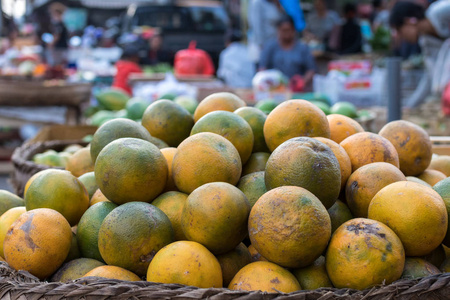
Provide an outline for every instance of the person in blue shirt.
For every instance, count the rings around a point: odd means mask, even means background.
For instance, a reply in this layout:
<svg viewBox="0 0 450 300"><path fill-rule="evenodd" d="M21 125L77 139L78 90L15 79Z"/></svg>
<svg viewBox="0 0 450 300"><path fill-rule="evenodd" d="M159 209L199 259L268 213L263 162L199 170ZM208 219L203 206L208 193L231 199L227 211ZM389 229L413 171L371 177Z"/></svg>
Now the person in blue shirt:
<svg viewBox="0 0 450 300"><path fill-rule="evenodd" d="M287 16L283 16L277 24L277 38L266 43L263 49L260 60L260 70L269 69L276 69L280 71L289 78L293 78L296 74L302 76L306 86L308 86L312 81L315 71L315 64L314 59L308 46L297 39L294 23L291 17Z"/></svg>

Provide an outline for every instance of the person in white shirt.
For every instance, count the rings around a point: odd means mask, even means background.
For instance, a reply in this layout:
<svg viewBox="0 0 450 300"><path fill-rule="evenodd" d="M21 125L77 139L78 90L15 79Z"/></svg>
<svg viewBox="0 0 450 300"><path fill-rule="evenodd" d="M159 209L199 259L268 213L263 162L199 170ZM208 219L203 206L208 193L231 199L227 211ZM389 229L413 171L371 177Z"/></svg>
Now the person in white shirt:
<svg viewBox="0 0 450 300"><path fill-rule="evenodd" d="M252 80L256 70L255 66L250 57L248 47L240 41L242 38L240 32L234 31L228 38L228 47L222 51L219 58L219 67L216 75L225 82L227 86L235 88L248 88L252 86Z"/></svg>
<svg viewBox="0 0 450 300"><path fill-rule="evenodd" d="M333 33L333 29L341 23L341 20L338 14L334 11L328 9L324 0L314 0L314 11L309 13L306 19L306 26L304 34L307 38L311 39L315 39L325 44L325 46Z"/></svg>
<svg viewBox="0 0 450 300"><path fill-rule="evenodd" d="M407 102L412 107L421 104L431 93L438 95L443 89L445 85L450 79L450 0L438 0L430 5L426 11L422 6L409 1L401 1L396 3L392 9L389 20L390 24L397 32L400 37L404 40L413 43L419 42L424 58L426 69L426 73L415 92Z"/></svg>

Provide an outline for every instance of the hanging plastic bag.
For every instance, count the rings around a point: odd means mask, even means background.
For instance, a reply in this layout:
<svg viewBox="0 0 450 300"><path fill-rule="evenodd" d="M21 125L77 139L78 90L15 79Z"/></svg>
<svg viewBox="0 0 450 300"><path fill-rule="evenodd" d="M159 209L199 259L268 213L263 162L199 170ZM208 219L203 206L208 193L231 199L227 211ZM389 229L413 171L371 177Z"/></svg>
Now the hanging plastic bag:
<svg viewBox="0 0 450 300"><path fill-rule="evenodd" d="M178 76L208 75L214 75L215 69L212 60L208 53L203 50L196 48L196 41L191 41L188 49L181 50L177 52L175 56L174 67L175 74Z"/></svg>

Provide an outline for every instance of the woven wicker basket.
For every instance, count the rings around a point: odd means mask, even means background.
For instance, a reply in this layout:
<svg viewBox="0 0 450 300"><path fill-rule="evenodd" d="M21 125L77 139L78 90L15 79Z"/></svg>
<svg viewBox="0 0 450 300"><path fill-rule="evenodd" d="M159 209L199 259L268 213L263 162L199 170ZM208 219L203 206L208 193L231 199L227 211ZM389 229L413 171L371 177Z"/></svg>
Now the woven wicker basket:
<svg viewBox="0 0 450 300"><path fill-rule="evenodd" d="M0 82L0 105L5 106L66 106L79 107L81 103L86 103L90 101L91 91L92 88L90 84L80 83L66 83L63 85L55 85L51 86L41 82L18 80L19 81L2 79Z"/></svg>
<svg viewBox="0 0 450 300"><path fill-rule="evenodd" d="M411 300L428 299L432 300L443 299L448 299L450 292L450 273L431 276L416 280L400 280L388 285L376 287L362 291L346 289L323 288L310 291L298 291L291 294L238 291L217 288L201 289L195 287L172 284L161 284L142 281L136 282L131 282L90 277L83 278L67 283L55 282L49 283L40 281L28 272L12 270L6 263L0 262L0 299L46 299L50 300L71 299L84 299L88 300L109 299L181 299L189 300L196 299L213 299L225 300L238 299L242 300L265 299L288 300L292 299L307 300L325 300L336 299L343 300L352 299L383 300L388 299Z"/></svg>
<svg viewBox="0 0 450 300"><path fill-rule="evenodd" d="M67 146L73 144L79 144L84 146L88 144L80 140L65 140L63 141L58 140L54 141L49 141L33 143L28 143L24 144L20 147L16 148L11 158L15 172L12 173L10 181L14 188L16 195L23 196L24 187L29 178L38 172L44 170L51 168L58 169L63 169L60 167L52 167L45 165L37 164L32 161L33 156L38 153L41 153L49 149L52 149L56 151L62 151Z"/></svg>

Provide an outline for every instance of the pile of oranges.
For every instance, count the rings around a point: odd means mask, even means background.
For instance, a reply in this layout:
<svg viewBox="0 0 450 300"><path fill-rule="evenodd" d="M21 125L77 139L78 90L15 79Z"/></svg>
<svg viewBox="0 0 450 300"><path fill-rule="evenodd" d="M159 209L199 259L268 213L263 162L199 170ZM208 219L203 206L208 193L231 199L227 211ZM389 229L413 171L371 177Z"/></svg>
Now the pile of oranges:
<svg viewBox="0 0 450 300"><path fill-rule="evenodd" d="M209 95L200 103L193 116L185 109L170 100L158 100L147 108L140 123L126 119L114 119L103 124L94 135L91 144L76 155L70 171L50 169L36 174L26 184L24 199L0 190L0 255L14 269L27 271L43 280L65 282L87 276L191 285L202 288L225 287L236 290L256 290L287 293L302 289L328 287L364 289L403 278L416 278L448 271L450 262L446 257L450 243L448 216L450 205L450 156L433 157L430 138L422 128L407 121L389 122L378 134L367 132L353 119L340 115L325 115L318 107L305 100L290 100L282 103L267 115L228 92Z"/></svg>

